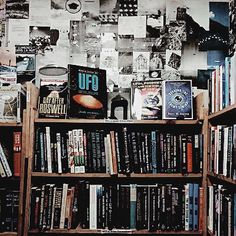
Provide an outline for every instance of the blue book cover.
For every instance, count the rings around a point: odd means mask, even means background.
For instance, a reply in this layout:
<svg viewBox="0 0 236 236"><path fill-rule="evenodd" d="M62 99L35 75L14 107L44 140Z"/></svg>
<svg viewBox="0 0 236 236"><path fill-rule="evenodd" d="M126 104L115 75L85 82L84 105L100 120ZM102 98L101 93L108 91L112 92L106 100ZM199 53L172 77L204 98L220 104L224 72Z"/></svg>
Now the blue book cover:
<svg viewBox="0 0 236 236"><path fill-rule="evenodd" d="M156 135L156 131L151 131L151 147L152 163L152 173L157 173L157 150Z"/></svg>
<svg viewBox="0 0 236 236"><path fill-rule="evenodd" d="M136 229L136 205L137 199L136 194L137 196L136 192L137 194L136 186L135 184L131 184L130 187L130 229Z"/></svg>
<svg viewBox="0 0 236 236"><path fill-rule="evenodd" d="M199 221L198 223L199 215L198 209L199 197L199 184L197 184L195 183L193 187L193 230L198 230L198 229Z"/></svg>
<svg viewBox="0 0 236 236"><path fill-rule="evenodd" d="M166 80L168 81L163 81L163 119L193 119L193 108L192 89L192 81L190 80L180 80L182 81L176 80Z"/></svg>
<svg viewBox="0 0 236 236"><path fill-rule="evenodd" d="M194 188L193 189L194 185L195 184L190 183L189 186L189 231L193 230L193 198L194 192L193 194Z"/></svg>

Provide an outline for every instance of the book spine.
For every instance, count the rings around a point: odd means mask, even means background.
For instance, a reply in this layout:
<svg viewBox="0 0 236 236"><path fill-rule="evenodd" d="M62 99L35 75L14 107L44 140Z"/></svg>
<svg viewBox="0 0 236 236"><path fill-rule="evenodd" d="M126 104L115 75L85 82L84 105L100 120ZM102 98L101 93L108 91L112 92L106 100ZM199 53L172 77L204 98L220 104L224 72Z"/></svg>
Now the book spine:
<svg viewBox="0 0 236 236"><path fill-rule="evenodd" d="M71 173L75 173L74 155L73 137L73 133L72 131L68 131L68 157L69 160L68 161L70 172Z"/></svg>
<svg viewBox="0 0 236 236"><path fill-rule="evenodd" d="M68 159L67 144L67 137L66 133L61 133L61 161L62 169L62 173L68 173L69 168L68 167Z"/></svg>
<svg viewBox="0 0 236 236"><path fill-rule="evenodd" d="M189 192L190 184L186 184L185 187L185 215L184 213L185 217L185 230L188 231L190 230L190 216L189 212L190 208L189 206L190 202L189 203L190 197Z"/></svg>
<svg viewBox="0 0 236 236"><path fill-rule="evenodd" d="M89 229L97 229L97 185L92 185L91 183L89 190L89 211L90 215L89 222Z"/></svg>
<svg viewBox="0 0 236 236"><path fill-rule="evenodd" d="M135 184L131 184L130 187L130 229L136 229L136 208L137 198L136 200L137 195L136 186Z"/></svg>
<svg viewBox="0 0 236 236"><path fill-rule="evenodd" d="M198 209L199 205L199 184L195 184L194 182L193 187L193 230L197 231L198 229L199 223L198 218L199 220L199 213Z"/></svg>
<svg viewBox="0 0 236 236"><path fill-rule="evenodd" d="M56 188L55 197L54 211L53 222L52 228L55 229L59 229L60 225L61 210L62 204L62 195L63 189L61 188Z"/></svg>
<svg viewBox="0 0 236 236"><path fill-rule="evenodd" d="M62 193L61 209L60 216L60 223L59 227L60 229L64 229L65 223L65 217L66 207L66 203L68 188L68 184L63 183L65 184L63 184Z"/></svg>
<svg viewBox="0 0 236 236"><path fill-rule="evenodd" d="M111 147L112 158L113 172L114 174L118 174L117 161L116 149L115 142L115 131L110 131Z"/></svg>
<svg viewBox="0 0 236 236"><path fill-rule="evenodd" d="M42 185L41 189L40 202L39 218L39 223L38 225L39 229L42 229L43 225L43 217L44 205L45 189L45 185Z"/></svg>
<svg viewBox="0 0 236 236"><path fill-rule="evenodd" d="M155 173L153 174L157 173L157 157L156 159L157 155L157 146L156 135L156 131L151 131L151 155L152 163L151 161L152 165L152 173Z"/></svg>
<svg viewBox="0 0 236 236"><path fill-rule="evenodd" d="M122 173L121 162L121 158L120 147L121 143L120 145L119 135L118 131L115 131L115 147L117 159L117 169L118 173Z"/></svg>
<svg viewBox="0 0 236 236"><path fill-rule="evenodd" d="M46 151L47 157L48 169L47 167L48 173L52 173L52 163L51 148L51 140L50 127L48 126L46 126L46 144L45 142L46 146Z"/></svg>
<svg viewBox="0 0 236 236"><path fill-rule="evenodd" d="M192 142L192 137L193 136L189 135L187 137L187 171L188 173L192 173L193 171L193 150L192 145L193 147Z"/></svg>
<svg viewBox="0 0 236 236"><path fill-rule="evenodd" d="M101 130L99 131L100 137L99 141L100 140L101 156L101 169L102 173L106 173L106 163L105 148L104 138L105 136L105 131L103 130Z"/></svg>
<svg viewBox="0 0 236 236"><path fill-rule="evenodd" d="M13 195L12 191L7 191L5 194L5 211L6 209L5 218L5 227L4 225L5 231L11 231L12 233L13 229L12 218L13 217L12 213L12 209Z"/></svg>
<svg viewBox="0 0 236 236"><path fill-rule="evenodd" d="M22 143L21 136L21 132L15 132L17 131L13 132L13 162L14 172L14 176L20 176L21 164L21 147Z"/></svg>
<svg viewBox="0 0 236 236"><path fill-rule="evenodd" d="M62 166L61 151L61 133L56 133L56 137L57 149L57 161L58 169L58 173L62 173Z"/></svg>
<svg viewBox="0 0 236 236"><path fill-rule="evenodd" d="M78 129L78 146L79 162L80 169L79 173L85 173L85 167L84 152L83 137L83 129Z"/></svg>
<svg viewBox="0 0 236 236"><path fill-rule="evenodd" d="M128 134L127 127L123 127L122 129L124 144L124 159L125 173L130 173L131 171L130 164L130 160L128 146L129 145L128 142Z"/></svg>
<svg viewBox="0 0 236 236"><path fill-rule="evenodd" d="M7 177L11 177L12 176L12 172L10 168L9 164L7 160L7 158L2 147L1 142L0 144L0 160L4 169L5 173Z"/></svg>
<svg viewBox="0 0 236 236"><path fill-rule="evenodd" d="M199 187L199 207L198 205L199 211L199 221L198 219L199 223L198 230L201 231L203 230L203 215L204 203L203 205L204 199L204 191L203 187ZM210 197L208 194L209 198L210 200ZM208 215L208 219L209 221L209 217Z"/></svg>
<svg viewBox="0 0 236 236"><path fill-rule="evenodd" d="M155 186L150 186L149 189L149 215L148 230L152 232L157 230L157 187Z"/></svg>

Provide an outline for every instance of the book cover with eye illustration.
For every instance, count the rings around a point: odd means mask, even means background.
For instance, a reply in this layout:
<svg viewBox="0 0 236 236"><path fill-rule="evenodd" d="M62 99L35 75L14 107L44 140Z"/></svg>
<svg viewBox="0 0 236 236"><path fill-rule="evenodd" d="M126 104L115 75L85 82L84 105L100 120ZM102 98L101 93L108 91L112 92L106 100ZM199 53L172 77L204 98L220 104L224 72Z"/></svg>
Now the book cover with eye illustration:
<svg viewBox="0 0 236 236"><path fill-rule="evenodd" d="M160 119L162 118L162 93L161 95L162 81L160 80L151 81L153 80L148 80L146 81L132 81L131 86L131 111L133 119L149 120Z"/></svg>
<svg viewBox="0 0 236 236"><path fill-rule="evenodd" d="M38 108L39 114L39 118L59 118L63 119L66 118L67 112L67 100L68 92L67 81L66 79L62 79L50 78L46 77L48 78L42 78L40 82L39 99Z"/></svg>
<svg viewBox="0 0 236 236"><path fill-rule="evenodd" d="M163 119L193 119L193 110L192 89L192 81L190 80L166 80L168 81L163 81Z"/></svg>
<svg viewBox="0 0 236 236"><path fill-rule="evenodd" d="M101 69L96 68L92 68L69 64L68 67L69 77L68 81L69 85L69 99L70 105L69 112L69 116L75 118L79 118L98 119L107 118L107 94L106 75L106 71Z"/></svg>

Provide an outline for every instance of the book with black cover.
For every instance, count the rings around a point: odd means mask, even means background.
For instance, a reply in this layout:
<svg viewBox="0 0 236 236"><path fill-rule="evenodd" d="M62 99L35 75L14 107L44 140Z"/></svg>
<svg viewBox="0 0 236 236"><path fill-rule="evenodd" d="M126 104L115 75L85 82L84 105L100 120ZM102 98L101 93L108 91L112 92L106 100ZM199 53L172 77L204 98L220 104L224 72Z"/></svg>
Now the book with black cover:
<svg viewBox="0 0 236 236"><path fill-rule="evenodd" d="M131 108L132 118L135 119L145 119L143 120L150 119L161 119L162 115L162 96L161 92L162 82L157 80L153 81L152 80L148 80L146 81L132 81L131 86Z"/></svg>
<svg viewBox="0 0 236 236"><path fill-rule="evenodd" d="M69 99L70 105L69 116L79 118L101 119L107 117L107 96L106 75L106 71L101 69L85 67L76 65L71 65L71 63L68 67L69 75Z"/></svg>
<svg viewBox="0 0 236 236"><path fill-rule="evenodd" d="M163 82L163 119L193 119L193 111L192 90L192 81L190 80L167 80Z"/></svg>
<svg viewBox="0 0 236 236"><path fill-rule="evenodd" d="M67 81L63 79L47 78L42 78L40 82L39 99L38 109L39 111L39 118L59 118L63 119L66 118L67 110Z"/></svg>

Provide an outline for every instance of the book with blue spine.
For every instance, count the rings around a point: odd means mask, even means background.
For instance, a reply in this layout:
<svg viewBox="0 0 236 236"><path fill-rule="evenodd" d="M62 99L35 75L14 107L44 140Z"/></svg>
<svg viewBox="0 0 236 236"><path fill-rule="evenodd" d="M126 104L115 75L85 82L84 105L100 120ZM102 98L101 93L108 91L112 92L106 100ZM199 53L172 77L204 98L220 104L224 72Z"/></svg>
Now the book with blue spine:
<svg viewBox="0 0 236 236"><path fill-rule="evenodd" d="M156 131L151 131L151 157L152 161L151 159L152 163L152 173L157 173L157 162L156 157L157 153L156 138Z"/></svg>
<svg viewBox="0 0 236 236"><path fill-rule="evenodd" d="M194 185L195 184L190 183L189 186L189 231L193 230L193 204L194 192L193 194L194 188L193 189Z"/></svg>
<svg viewBox="0 0 236 236"><path fill-rule="evenodd" d="M199 224L198 220L199 216L198 208L199 198L199 184L195 183L193 185L193 230L198 230L198 226Z"/></svg>
<svg viewBox="0 0 236 236"><path fill-rule="evenodd" d="M130 187L130 229L136 229L136 212L137 196L137 191L136 184L131 184Z"/></svg>

